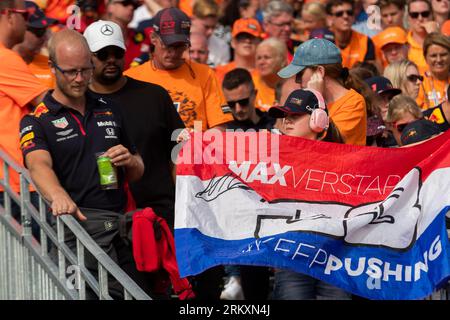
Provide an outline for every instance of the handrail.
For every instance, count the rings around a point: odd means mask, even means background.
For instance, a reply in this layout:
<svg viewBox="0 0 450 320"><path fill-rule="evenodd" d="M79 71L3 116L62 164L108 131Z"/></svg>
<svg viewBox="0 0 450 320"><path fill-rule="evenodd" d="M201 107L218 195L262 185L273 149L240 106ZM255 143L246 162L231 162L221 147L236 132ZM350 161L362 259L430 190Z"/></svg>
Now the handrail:
<svg viewBox="0 0 450 320"><path fill-rule="evenodd" d="M0 179L0 186L4 187L5 203L5 215L0 209L0 218L5 217L4 222L8 222L8 213L11 200L19 204L22 212L22 230L9 227L10 232L17 236L21 231L22 244L28 248L32 254L43 266L53 279L59 281L58 286L65 289L64 295L70 299L78 295L73 295L73 289L68 287L65 272L65 264L66 260L79 269L78 279L80 286L78 299L85 299L85 283L102 299L112 299L108 293L108 287L107 274L111 275L123 286L125 299L151 300L151 298L115 263L100 247L81 226L73 216L67 215L57 217L57 228L56 232L45 219L45 212L42 204L49 204L39 193L40 203L39 211L30 203L29 187L30 183L37 190L28 171L17 163L0 147L0 160L5 170L4 179ZM84 253L85 249L93 255L98 262L99 280L84 266ZM8 180L9 176L9 167L19 174L21 182L20 196L10 188ZM76 237L77 248L75 253L64 243L64 226L68 228ZM41 229L42 246L31 240L31 219L35 220ZM57 264L47 256L47 237L58 251L58 259Z"/></svg>

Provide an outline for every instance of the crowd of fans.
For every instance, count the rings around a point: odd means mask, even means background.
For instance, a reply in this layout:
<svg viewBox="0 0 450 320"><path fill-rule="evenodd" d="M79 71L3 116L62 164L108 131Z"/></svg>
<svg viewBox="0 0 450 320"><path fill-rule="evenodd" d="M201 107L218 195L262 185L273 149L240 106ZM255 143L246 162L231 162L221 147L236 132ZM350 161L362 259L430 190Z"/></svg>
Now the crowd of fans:
<svg viewBox="0 0 450 320"><path fill-rule="evenodd" d="M70 172L50 164L60 158L48 135L36 126L45 126L46 117L35 120L48 112L53 116L60 108L77 111L72 117L79 125L84 124L89 137L88 114L90 99L109 99L119 106L121 117L117 116L127 129L118 142L124 149L103 150L127 173L130 191L138 208L150 207L173 228L175 167L171 161L171 151L176 143L171 133L184 128L195 130L195 121L201 121L201 130L252 129L339 143L384 147L400 147L431 138L450 128L450 0L318 0L314 1L274 0L1 0L0 5L0 122L0 146L19 162L28 166L40 190L52 204L53 214L71 213L84 218L78 208L92 206L92 200L109 201L99 193L91 199L76 185L89 176L80 174L77 181L74 175L85 167L84 159L79 159ZM315 279L286 270L273 270L263 267L228 266L216 267L190 279L198 299L314 299L318 296L337 299L352 298L349 294ZM71 124L67 117L49 120L57 128L64 129ZM53 179L68 192L57 199L58 190L45 187ZM97 206L98 209L125 211L124 205L116 198L113 206ZM11 174L11 188L19 192L19 180ZM44 149L50 156L36 157ZM87 51L91 60L81 59ZM273 291L270 280L272 274L274 278ZM58 133L67 138L70 133Z"/></svg>

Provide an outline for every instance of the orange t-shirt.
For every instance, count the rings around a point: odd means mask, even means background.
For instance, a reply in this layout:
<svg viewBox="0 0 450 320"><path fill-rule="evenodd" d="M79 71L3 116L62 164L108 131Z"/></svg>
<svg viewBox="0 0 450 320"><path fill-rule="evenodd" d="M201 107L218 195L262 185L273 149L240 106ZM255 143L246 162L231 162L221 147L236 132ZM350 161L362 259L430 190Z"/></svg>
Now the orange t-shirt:
<svg viewBox="0 0 450 320"><path fill-rule="evenodd" d="M43 85L49 88L55 88L56 83L54 75L51 71L51 69L48 64L49 58L46 56L41 54L37 54L39 55L36 55L32 62L28 65L32 74L33 74L40 80Z"/></svg>
<svg viewBox="0 0 450 320"><path fill-rule="evenodd" d="M450 75L447 80L439 80L434 78L428 70L424 75L424 80L420 91L417 100L418 105L422 107L422 109L426 109L434 107L447 100L447 89L450 83Z"/></svg>
<svg viewBox="0 0 450 320"><path fill-rule="evenodd" d="M255 90L256 88L257 92L255 103L255 106L262 111L267 112L269 108L273 106L275 102L275 89L268 86L261 79L261 78L258 73L256 73L252 75L253 81L255 85Z"/></svg>
<svg viewBox="0 0 450 320"><path fill-rule="evenodd" d="M76 1L74 0L33 0L38 6L44 10L46 16L52 18L59 20L61 23L65 23L70 14L71 13L67 13L67 9L70 5L74 5Z"/></svg>
<svg viewBox="0 0 450 320"><path fill-rule="evenodd" d="M409 43L408 60L409 60L413 62L418 66L419 72L423 76L428 69L428 67L423 54L423 47L413 39L412 34L411 32L408 32L407 37L408 45Z"/></svg>
<svg viewBox="0 0 450 320"><path fill-rule="evenodd" d="M367 123L366 106L364 98L358 93L355 90L351 89L343 96L337 100L327 105L330 117L340 132L346 144L361 145L366 145L366 131Z"/></svg>
<svg viewBox="0 0 450 320"><path fill-rule="evenodd" d="M350 69L356 62L363 62L367 53L368 47L368 43L367 45L368 40L366 35L359 33L353 30L350 42L345 49L341 49L342 61L342 65Z"/></svg>
<svg viewBox="0 0 450 320"><path fill-rule="evenodd" d="M194 121L202 121L202 129L205 130L209 128L229 122L233 120L231 110L227 105L221 89L218 84L213 70L206 65L191 61L190 66L186 63L177 69L173 70L161 70L154 67L152 59L142 65L131 68L126 71L125 75L138 80L157 84L165 88L171 97L178 112L186 127L190 128L194 128Z"/></svg>
<svg viewBox="0 0 450 320"><path fill-rule="evenodd" d="M28 67L21 57L15 52L7 48L0 44L0 141L0 147L5 151L16 161L22 165L23 163L20 147L19 131L20 121L29 111L27 104L36 97L48 90L36 77L32 75ZM20 190L19 176L11 171L10 178L11 187L17 192ZM3 164L0 167L0 179L3 179Z"/></svg>

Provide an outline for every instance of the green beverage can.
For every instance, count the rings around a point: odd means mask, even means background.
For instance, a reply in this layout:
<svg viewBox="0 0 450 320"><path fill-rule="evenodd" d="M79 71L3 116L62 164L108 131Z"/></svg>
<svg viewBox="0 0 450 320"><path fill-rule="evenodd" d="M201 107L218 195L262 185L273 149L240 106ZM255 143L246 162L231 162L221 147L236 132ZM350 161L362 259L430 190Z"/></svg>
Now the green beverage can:
<svg viewBox="0 0 450 320"><path fill-rule="evenodd" d="M109 157L104 156L100 154L100 155L97 156L97 162L100 179L100 184L102 189L106 190L113 189L117 189L118 187L116 168L112 165L111 160Z"/></svg>

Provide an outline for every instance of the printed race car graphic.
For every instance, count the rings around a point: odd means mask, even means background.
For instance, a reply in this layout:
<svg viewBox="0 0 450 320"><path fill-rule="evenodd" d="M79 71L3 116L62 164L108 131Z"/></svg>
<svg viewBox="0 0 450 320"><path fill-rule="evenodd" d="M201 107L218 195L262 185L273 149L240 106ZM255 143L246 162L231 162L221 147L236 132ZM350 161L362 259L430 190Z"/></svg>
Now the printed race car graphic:
<svg viewBox="0 0 450 320"><path fill-rule="evenodd" d="M420 168L414 168L410 173L406 175L388 197L383 201L372 203L365 203L355 207L343 203L311 202L289 199L279 199L268 202L262 198L252 189L231 174L211 179L203 190L195 194L195 198L202 199L210 206L226 215L225 211L230 209L230 204L242 212L255 212L253 237L258 238L266 237L291 231L316 233L338 239L342 239L345 243L355 245L382 246L400 250L408 249L416 240L417 232L417 222L421 212L420 193L422 185ZM399 225L402 230L402 237L398 236ZM241 223L233 223L238 229ZM232 216L239 221L239 217Z"/></svg>

